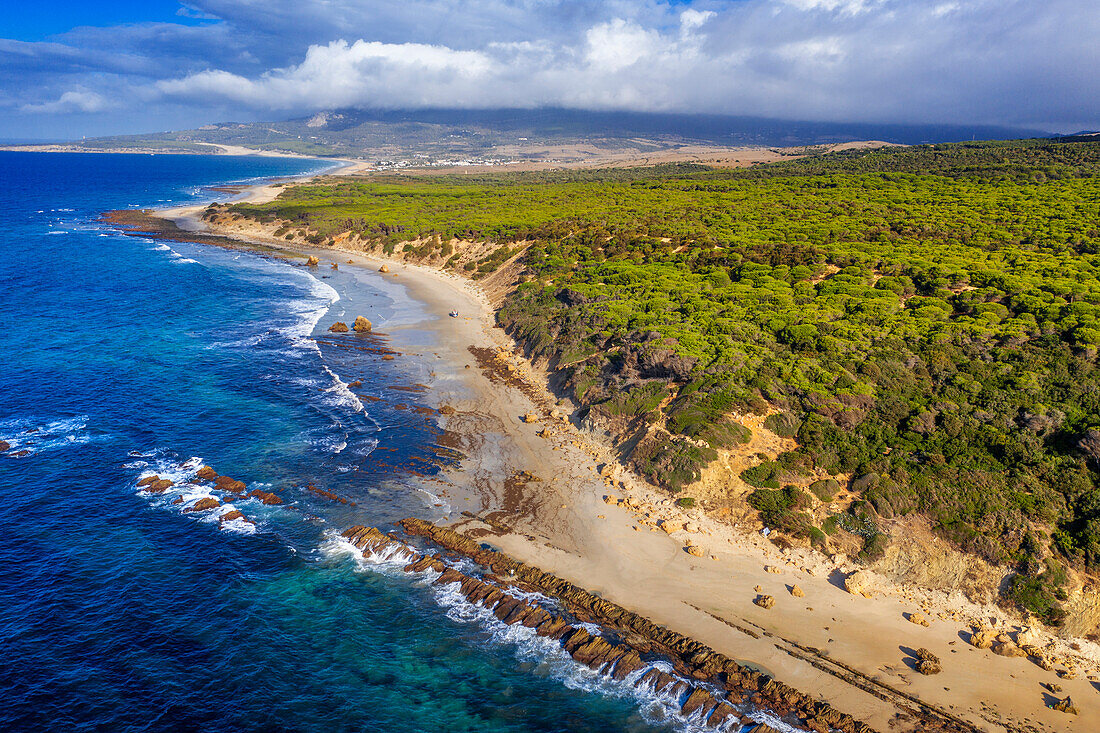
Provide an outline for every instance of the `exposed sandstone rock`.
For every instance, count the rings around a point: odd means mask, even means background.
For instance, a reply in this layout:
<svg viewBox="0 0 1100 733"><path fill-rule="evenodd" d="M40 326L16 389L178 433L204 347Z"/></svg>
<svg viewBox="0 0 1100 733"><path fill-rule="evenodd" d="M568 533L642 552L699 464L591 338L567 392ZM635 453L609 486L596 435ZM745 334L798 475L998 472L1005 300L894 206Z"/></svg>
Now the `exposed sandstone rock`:
<svg viewBox="0 0 1100 733"><path fill-rule="evenodd" d="M232 510L223 514L219 518L219 524L231 521L240 520L252 524L252 523L243 513L238 510Z"/></svg>
<svg viewBox="0 0 1100 733"><path fill-rule="evenodd" d="M917 671L923 675L932 675L939 674L942 670L939 663L928 660L920 660L917 665Z"/></svg>
<svg viewBox="0 0 1100 733"><path fill-rule="evenodd" d="M199 512L217 508L221 506L220 502L216 499L211 497L204 497L191 506L184 510L186 513Z"/></svg>
<svg viewBox="0 0 1100 733"><path fill-rule="evenodd" d="M174 481L166 479L160 479L154 481L146 486L144 490L150 493L162 493L168 489L175 485Z"/></svg>
<svg viewBox="0 0 1100 733"><path fill-rule="evenodd" d="M248 493L248 497L256 498L266 505L278 505L283 503L282 499L273 493L256 489Z"/></svg>
<svg viewBox="0 0 1100 733"><path fill-rule="evenodd" d="M988 649L992 646L995 633L992 629L985 627L978 627L973 630L968 640L971 645L980 649Z"/></svg>
<svg viewBox="0 0 1100 733"><path fill-rule="evenodd" d="M1001 640L992 644L992 649L993 653L1003 656L1010 657L1022 657L1026 656L1025 652L1013 642L1009 640Z"/></svg>
<svg viewBox="0 0 1100 733"><path fill-rule="evenodd" d="M754 599L753 603L758 606L765 609L770 609L774 606L775 602L774 598L769 595L759 595Z"/></svg>
<svg viewBox="0 0 1100 733"><path fill-rule="evenodd" d="M372 331L372 324L368 319L361 315L356 317L353 327L354 331L358 333L366 333Z"/></svg>
<svg viewBox="0 0 1100 733"><path fill-rule="evenodd" d="M224 491L234 493L243 493L246 489L246 485L243 481L236 480L228 476L223 475L217 477L214 481L216 487Z"/></svg>
<svg viewBox="0 0 1100 733"><path fill-rule="evenodd" d="M683 530L683 523L676 520L662 519L657 522L658 526L667 533L670 534Z"/></svg>
<svg viewBox="0 0 1100 733"><path fill-rule="evenodd" d="M441 405L438 410L439 414L444 415L453 415L456 411L454 407L447 405Z"/></svg>
<svg viewBox="0 0 1100 733"><path fill-rule="evenodd" d="M782 570L776 566L769 565L765 567L765 571L772 574L782 574Z"/></svg>
<svg viewBox="0 0 1100 733"><path fill-rule="evenodd" d="M525 423L535 423L539 422L539 416L533 413L526 413L522 418Z"/></svg>
<svg viewBox="0 0 1100 733"><path fill-rule="evenodd" d="M154 474L138 481L136 486L141 487L148 486L160 480L159 475Z"/></svg>
<svg viewBox="0 0 1100 733"><path fill-rule="evenodd" d="M478 542L456 531L411 518L401 523L408 534L426 538L448 551L470 559L493 573L482 579L470 577L450 567L441 570L436 583L458 583L464 595L500 617L518 619L544 637L559 640L564 650L594 669L625 675L641 665L637 653L651 653L672 661L677 677L653 668L640 678L639 684L680 699L690 698L698 686L713 695L712 685L720 685L731 704L736 705L751 699L753 703L782 715L813 722L811 730L833 730L848 733L870 733L870 729L848 716L756 671L744 667L695 640L668 629L585 590L499 552L483 549ZM537 591L556 600L577 620L594 622L613 631L620 639L629 640L629 648L594 635L555 614L538 611L502 592L498 584ZM367 553L390 547L389 552L407 552L413 568L432 563L407 545L371 528L353 527L343 535ZM729 720L720 702L695 695L704 704L693 712L698 718ZM708 686L699 686L686 680L708 681Z"/></svg>
<svg viewBox="0 0 1100 733"><path fill-rule="evenodd" d="M1079 714L1078 710L1072 703L1071 697L1067 696L1065 699L1060 701L1054 705L1054 709L1068 714L1077 715Z"/></svg>
<svg viewBox="0 0 1100 733"><path fill-rule="evenodd" d="M863 595L866 597L870 597L871 576L865 571L859 570L846 577L845 582L845 589L850 593L854 595Z"/></svg>
<svg viewBox="0 0 1100 733"><path fill-rule="evenodd" d="M924 648L918 648L915 653L915 656L922 661L930 661L938 664L940 660L935 654Z"/></svg>
<svg viewBox="0 0 1100 733"><path fill-rule="evenodd" d="M792 596L800 598L805 597L805 592L796 584L791 587L790 592Z"/></svg>
<svg viewBox="0 0 1100 733"><path fill-rule="evenodd" d="M924 615L918 612L908 614L907 620L911 623L929 628L930 623Z"/></svg>
<svg viewBox="0 0 1100 733"><path fill-rule="evenodd" d="M307 266L314 267L319 265L319 258L315 256L309 256L306 262Z"/></svg>
<svg viewBox="0 0 1100 733"><path fill-rule="evenodd" d="M331 325L328 329L330 332L339 333L347 333L349 329L346 323L338 321Z"/></svg>
<svg viewBox="0 0 1100 733"><path fill-rule="evenodd" d="M348 387L351 388L358 388L362 386L362 384L361 380L355 380L349 383L348 382Z"/></svg>
<svg viewBox="0 0 1100 733"><path fill-rule="evenodd" d="M215 481L220 477L212 467L203 465L196 473L196 477L202 480L209 481Z"/></svg>
<svg viewBox="0 0 1100 733"><path fill-rule="evenodd" d="M690 555L697 557L704 557L704 550L697 546L693 545L689 545L684 548L686 552Z"/></svg>
<svg viewBox="0 0 1100 733"><path fill-rule="evenodd" d="M389 269L387 265L384 264L380 266L378 271L382 273L388 273Z"/></svg>

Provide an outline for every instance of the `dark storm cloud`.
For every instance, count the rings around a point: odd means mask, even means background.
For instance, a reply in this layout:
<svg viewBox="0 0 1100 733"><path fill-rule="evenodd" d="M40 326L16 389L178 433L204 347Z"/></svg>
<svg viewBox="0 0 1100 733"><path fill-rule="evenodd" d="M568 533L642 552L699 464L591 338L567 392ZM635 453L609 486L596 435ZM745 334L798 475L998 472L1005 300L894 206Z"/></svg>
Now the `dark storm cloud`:
<svg viewBox="0 0 1100 733"><path fill-rule="evenodd" d="M20 112L12 117L89 113L111 108L172 103L202 122L216 111L235 110L242 117L284 116L335 107L525 107L549 105L595 109L678 110L829 120L1035 124L1070 129L1100 120L1100 83L1090 71L1100 66L1100 12L1077 0L757 0L682 3L527 0L413 0L402 3L341 0L198 0L186 3L188 14L219 19L202 25L146 24L105 28L81 28L41 43L0 42L0 103Z"/></svg>

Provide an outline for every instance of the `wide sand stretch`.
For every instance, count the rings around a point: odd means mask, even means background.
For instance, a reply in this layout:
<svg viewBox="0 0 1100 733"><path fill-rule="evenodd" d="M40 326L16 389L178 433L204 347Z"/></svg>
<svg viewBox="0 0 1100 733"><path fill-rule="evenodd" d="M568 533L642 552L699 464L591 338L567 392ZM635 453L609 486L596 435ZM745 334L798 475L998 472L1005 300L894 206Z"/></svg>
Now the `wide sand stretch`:
<svg viewBox="0 0 1100 733"><path fill-rule="evenodd" d="M916 729L905 713L912 697L986 731L1100 731L1099 686L1088 677L1097 673L1094 644L1080 641L1078 651L1044 633L1026 643L1047 644L1075 660L1076 668L1062 664L1047 672L1026 658L1001 656L968 644L970 623L983 622L1015 637L1023 630L996 608L975 606L960 596L899 588L880 578L870 578L867 597L846 591L844 578L859 567L806 549L781 551L754 531L712 520L698 510L680 511L666 495L621 469L602 438L568 421L570 409L547 392L545 376L522 358L509 337L496 327L490 297L469 281L439 270L378 259L351 251L293 249L294 256L317 255L325 269L330 263L366 268L361 278L385 278L423 306L424 322L384 328L393 348L431 364L430 398L455 410L440 419L453 445L467 456L458 467L431 481L430 492L446 497L447 522L513 555L696 639L731 657L756 664L791 686L821 698L881 731ZM286 244L261 228L241 224L220 234L286 249ZM943 673L925 677L914 670L913 650L926 648L941 658ZM198 206L160 212L189 232L204 228ZM1071 716L1047 706L1070 694L1081 715ZM767 610L752 604L759 592L775 597L775 606ZM259 187L248 194L250 200L266 200L279 189ZM906 620L917 611L931 622L927 627ZM435 336L429 351L422 344L425 329ZM1062 688L1055 696L1043 684Z"/></svg>

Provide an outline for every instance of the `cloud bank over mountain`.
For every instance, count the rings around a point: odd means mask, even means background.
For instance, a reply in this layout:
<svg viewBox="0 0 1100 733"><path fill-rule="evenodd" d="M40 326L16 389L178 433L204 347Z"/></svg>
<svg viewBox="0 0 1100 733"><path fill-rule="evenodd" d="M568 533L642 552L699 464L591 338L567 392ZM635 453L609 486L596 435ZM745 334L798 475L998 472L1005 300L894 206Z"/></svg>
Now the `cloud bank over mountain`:
<svg viewBox="0 0 1100 733"><path fill-rule="evenodd" d="M181 21L76 28L48 39L0 41L0 134L85 127L90 134L198 124L216 119L265 119L340 107L405 108L566 107L597 110L684 111L834 121L988 123L1071 130L1096 125L1100 117L1100 44L1100 12L1079 0L701 0L693 2L542 0L408 0L193 0L180 7ZM117 129L122 117L130 129Z"/></svg>

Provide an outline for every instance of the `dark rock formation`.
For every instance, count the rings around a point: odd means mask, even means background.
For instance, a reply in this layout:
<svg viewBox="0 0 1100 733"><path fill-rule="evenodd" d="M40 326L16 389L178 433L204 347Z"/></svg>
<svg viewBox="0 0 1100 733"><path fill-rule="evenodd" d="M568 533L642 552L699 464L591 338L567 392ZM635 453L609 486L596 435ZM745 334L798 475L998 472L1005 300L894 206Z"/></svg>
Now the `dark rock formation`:
<svg viewBox="0 0 1100 733"><path fill-rule="evenodd" d="M0 452L5 452L11 449L11 444L6 441L0 440Z"/></svg>
<svg viewBox="0 0 1100 733"><path fill-rule="evenodd" d="M210 497L204 497L183 511L190 513L205 511L218 508L222 505L217 499Z"/></svg>
<svg viewBox="0 0 1100 733"><path fill-rule="evenodd" d="M833 730L845 733L871 733L871 729L853 718L758 672L741 665L697 641L666 628L535 567L517 561L500 552L485 549L467 536L422 520L410 519L401 522L407 534L425 538L447 551L470 559L490 573L483 578L473 577L448 566L442 555L427 555L374 528L354 527L343 535L365 553L392 553L409 558L405 569L414 572L431 569L440 573L436 584L457 583L465 598L486 608L505 623L525 625L544 637L555 639L579 663L622 680L648 666L642 659L664 659L672 664L675 675L651 667L634 684L682 698L682 712L717 726L736 716L734 706L752 698L753 704L802 721L807 730ZM548 610L506 593L509 588L546 595L560 604L561 612ZM596 623L611 634L594 635L577 623ZM716 698L715 689L725 690Z"/></svg>
<svg viewBox="0 0 1100 733"><path fill-rule="evenodd" d="M216 481L220 477L212 467L203 465L196 473L196 478L207 481Z"/></svg>
<svg viewBox="0 0 1100 733"><path fill-rule="evenodd" d="M228 476L217 476L214 481L217 488L224 491L238 494L246 491L246 485L243 481L236 480Z"/></svg>
<svg viewBox="0 0 1100 733"><path fill-rule="evenodd" d="M166 479L162 479L157 475L154 474L139 481L136 486L143 488L144 491L151 493L162 493L175 485L173 481Z"/></svg>
<svg viewBox="0 0 1100 733"><path fill-rule="evenodd" d="M278 505L283 503L282 499L273 493L255 489L247 494L248 497L256 498L266 505Z"/></svg>

